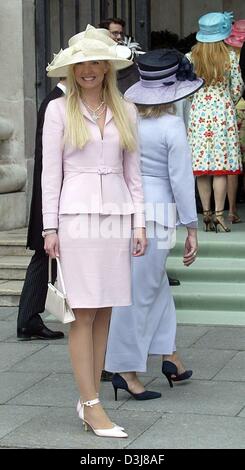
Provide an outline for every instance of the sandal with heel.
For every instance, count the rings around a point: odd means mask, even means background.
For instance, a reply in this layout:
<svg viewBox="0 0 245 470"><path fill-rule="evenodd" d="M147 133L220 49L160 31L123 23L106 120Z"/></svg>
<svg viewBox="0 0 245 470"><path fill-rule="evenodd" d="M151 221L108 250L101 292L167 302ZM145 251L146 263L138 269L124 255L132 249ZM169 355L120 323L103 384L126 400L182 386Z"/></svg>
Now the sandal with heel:
<svg viewBox="0 0 245 470"><path fill-rule="evenodd" d="M239 217L237 213L229 212L227 218L230 223L233 224L241 223L242 221L240 217Z"/></svg>
<svg viewBox="0 0 245 470"><path fill-rule="evenodd" d="M215 216L213 220L213 221L215 228L216 233L221 232L227 233L231 231L231 229L225 225L223 214L223 211L215 211Z"/></svg>
<svg viewBox="0 0 245 470"><path fill-rule="evenodd" d="M116 425L112 422L113 426L112 428L100 429L96 429L85 419L84 414L84 408L85 406L90 407L92 407L100 402L99 398L97 398L92 400L80 402L80 399L79 402L81 406L81 407L77 406L78 413L80 418L83 422L85 431L88 431L89 427L97 436L102 437L123 438L128 438L128 434L121 429Z"/></svg>
<svg viewBox="0 0 245 470"><path fill-rule="evenodd" d="M213 231L215 230L212 219L212 212L209 208L209 210L203 210L203 217L204 231L209 232L209 231Z"/></svg>

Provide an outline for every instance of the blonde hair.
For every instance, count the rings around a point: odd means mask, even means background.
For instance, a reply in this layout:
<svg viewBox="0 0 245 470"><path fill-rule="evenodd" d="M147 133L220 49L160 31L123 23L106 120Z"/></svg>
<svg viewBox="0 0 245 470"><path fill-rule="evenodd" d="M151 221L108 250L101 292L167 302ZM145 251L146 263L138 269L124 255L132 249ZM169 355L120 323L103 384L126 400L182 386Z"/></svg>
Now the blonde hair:
<svg viewBox="0 0 245 470"><path fill-rule="evenodd" d="M219 41L212 43L203 43L199 42L192 48L191 53L191 61L193 62L195 73L199 76L205 79L205 85L215 84L224 80L224 74L230 67L230 62L229 53L227 48L223 41Z"/></svg>
<svg viewBox="0 0 245 470"><path fill-rule="evenodd" d="M173 103L169 104L148 105L136 104L139 114L142 118L157 118L167 113L174 114L175 114L175 107Z"/></svg>
<svg viewBox="0 0 245 470"><path fill-rule="evenodd" d="M102 92L103 90L103 99L112 111L113 117L120 136L120 141L123 148L129 151L132 151L136 149L136 134L135 129L136 123L134 124L130 116L125 103L121 96L116 83L116 73L112 65L108 62L108 70L104 78ZM82 97L82 89L76 82L74 74L74 66L70 66L67 79L66 110L67 123L64 137L64 141L72 145L73 147L82 149L91 138L89 131L82 113L81 111L79 102Z"/></svg>
<svg viewBox="0 0 245 470"><path fill-rule="evenodd" d="M238 57L240 57L241 48L234 46L229 45L227 44L226 46L228 50L235 52Z"/></svg>

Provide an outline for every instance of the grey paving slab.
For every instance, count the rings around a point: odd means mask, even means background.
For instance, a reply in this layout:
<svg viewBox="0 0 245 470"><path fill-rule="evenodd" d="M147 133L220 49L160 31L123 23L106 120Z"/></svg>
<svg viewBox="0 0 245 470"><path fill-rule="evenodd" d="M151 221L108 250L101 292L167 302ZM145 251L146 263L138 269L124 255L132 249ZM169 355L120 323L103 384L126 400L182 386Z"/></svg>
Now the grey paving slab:
<svg viewBox="0 0 245 470"><path fill-rule="evenodd" d="M0 449L1 447L1 438L2 438L10 433L15 429L27 422L35 416L39 416L40 414L44 412L44 409L39 407L33 407L29 406L23 407L10 406L6 405L1 405L0 408Z"/></svg>
<svg viewBox="0 0 245 470"><path fill-rule="evenodd" d="M161 379L156 378L151 384L151 389L162 393L162 397L158 399L141 402L130 399L120 407L122 409L142 411L142 410L163 413L194 413L214 415L234 416L241 412L245 404L245 383L205 381L194 380L184 383L176 385L171 390L167 383L164 384Z"/></svg>
<svg viewBox="0 0 245 470"><path fill-rule="evenodd" d="M17 364L13 366L11 370L20 371L34 371L38 370L40 372L65 372L70 373L72 372L68 348L66 344L59 343L59 345L53 344L54 342L53 340L52 344L46 344L45 347L30 357L28 357ZM32 344L37 344L33 340ZM43 344L39 340L38 344Z"/></svg>
<svg viewBox="0 0 245 470"><path fill-rule="evenodd" d="M42 380L36 387L35 385L26 391L20 394L8 403L19 405L24 405L26 404L35 406L48 406L67 407L71 407L75 409L79 395L78 390L74 382L73 373L67 373L65 374L60 373L58 374L52 374ZM100 397L105 407L112 409L116 409L123 405L128 399L130 395L126 392L118 393L118 401L114 401L114 391L111 382L102 382L101 384ZM152 379L145 377L143 381L145 383Z"/></svg>
<svg viewBox="0 0 245 470"><path fill-rule="evenodd" d="M0 341L3 341L9 338L13 335L13 333L14 331L16 335L16 322L11 320L12 321L0 321Z"/></svg>
<svg viewBox="0 0 245 470"><path fill-rule="evenodd" d="M245 327L216 327L210 330L195 343L194 347L203 349L204 348L234 350L245 350Z"/></svg>
<svg viewBox="0 0 245 470"><path fill-rule="evenodd" d="M129 449L187 449L245 449L245 419L234 417L209 416L190 414L172 413L174 414L166 414L139 437L135 439L133 443L129 444ZM186 464L188 468L188 462Z"/></svg>
<svg viewBox="0 0 245 470"><path fill-rule="evenodd" d="M13 320L17 319L18 308L16 307L0 307L0 320L2 321L9 320Z"/></svg>
<svg viewBox="0 0 245 470"><path fill-rule="evenodd" d="M14 343L0 342L0 371L8 370L15 364L19 362L25 358L42 349L46 345L36 345L30 342L20 343Z"/></svg>
<svg viewBox="0 0 245 470"><path fill-rule="evenodd" d="M130 445L137 437L142 435L151 425L159 419L159 415L150 413L140 414L136 412L131 413L123 411L110 412L110 416L113 421L116 421L126 429L130 436L125 439L114 439L97 437L92 431L85 432L80 421L75 414L74 410L61 408L51 409L39 416L34 417L0 440L0 447L46 448L67 449L117 449L124 448Z"/></svg>
<svg viewBox="0 0 245 470"><path fill-rule="evenodd" d="M230 351L220 350L205 350L205 351L194 348L183 349L179 348L178 351L185 367L193 370L193 379L204 379L208 380L215 376L225 365L225 364L237 354L234 350ZM166 379L162 374L161 369L161 356L150 356L148 360L148 366L147 373L148 375L162 377L165 383Z"/></svg>
<svg viewBox="0 0 245 470"><path fill-rule="evenodd" d="M210 330L211 330L211 327L201 326L195 326L179 325L177 326L177 330L176 341L177 349L182 348L187 348L191 346L199 339Z"/></svg>
<svg viewBox="0 0 245 470"><path fill-rule="evenodd" d="M37 372L33 373L24 372L26 373L16 372L0 372L0 381L1 385L0 390L0 403L4 403L29 388L35 384L40 382L43 378L47 377L47 374Z"/></svg>
<svg viewBox="0 0 245 470"><path fill-rule="evenodd" d="M9 402L15 404L19 405L46 406L69 407L75 408L77 401L79 395L76 388L72 374L66 373L68 374L52 374L50 375L40 383L36 385L19 395Z"/></svg>
<svg viewBox="0 0 245 470"><path fill-rule="evenodd" d="M240 417L245 418L245 405L244 407L238 415Z"/></svg>
<svg viewBox="0 0 245 470"><path fill-rule="evenodd" d="M215 376L215 380L225 380L241 382L239 381L245 381L245 351L241 351L243 352L238 352L231 360L227 362L223 369Z"/></svg>

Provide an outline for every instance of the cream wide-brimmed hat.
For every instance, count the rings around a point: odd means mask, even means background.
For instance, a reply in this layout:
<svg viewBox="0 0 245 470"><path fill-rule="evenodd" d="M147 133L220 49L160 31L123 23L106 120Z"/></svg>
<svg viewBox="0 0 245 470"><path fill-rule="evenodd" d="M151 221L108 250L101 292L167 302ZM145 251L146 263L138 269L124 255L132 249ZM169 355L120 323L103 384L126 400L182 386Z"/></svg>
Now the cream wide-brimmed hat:
<svg viewBox="0 0 245 470"><path fill-rule="evenodd" d="M129 59L131 56L131 52L129 48L118 44L110 38L108 29L97 29L90 25L87 25L86 30L72 37L69 41L69 47L65 49L61 49L59 53L55 55L53 60L46 68L48 77L67 77L69 66L78 63L89 61L102 61L102 60L111 62L116 70L118 70L129 67L133 62Z"/></svg>

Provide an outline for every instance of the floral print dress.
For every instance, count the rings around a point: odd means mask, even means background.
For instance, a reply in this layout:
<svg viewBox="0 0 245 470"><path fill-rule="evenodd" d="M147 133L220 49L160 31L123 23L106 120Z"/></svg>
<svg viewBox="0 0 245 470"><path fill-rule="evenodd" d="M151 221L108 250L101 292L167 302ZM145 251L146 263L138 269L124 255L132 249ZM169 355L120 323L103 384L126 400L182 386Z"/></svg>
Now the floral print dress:
<svg viewBox="0 0 245 470"><path fill-rule="evenodd" d="M193 95L189 118L188 131L188 137L192 152L192 164L194 175L219 175L240 174L242 170L241 156L238 131L236 110L235 106L242 94L243 87L243 83L236 54L232 51L229 51L230 61L230 68L225 71L224 80L208 86L205 86ZM191 62L191 52L186 56Z"/></svg>
<svg viewBox="0 0 245 470"><path fill-rule="evenodd" d="M239 130L240 145L242 158L243 168L245 171L245 102L244 98L241 98L239 102L237 103L236 108L237 112L238 132Z"/></svg>

